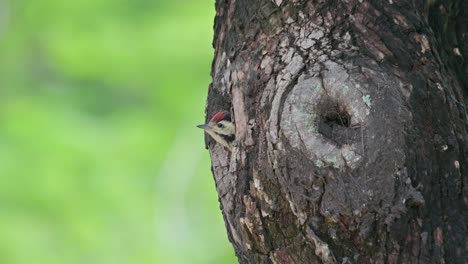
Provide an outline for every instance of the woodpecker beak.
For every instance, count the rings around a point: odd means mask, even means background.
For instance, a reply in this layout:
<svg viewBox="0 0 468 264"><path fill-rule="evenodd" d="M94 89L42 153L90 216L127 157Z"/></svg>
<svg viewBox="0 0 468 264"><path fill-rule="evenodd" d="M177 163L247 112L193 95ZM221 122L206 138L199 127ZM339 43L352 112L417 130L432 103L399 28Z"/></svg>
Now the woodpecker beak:
<svg viewBox="0 0 468 264"><path fill-rule="evenodd" d="M210 127L209 126L208 124L200 124L202 125L198 125L197 127L202 129L206 129Z"/></svg>

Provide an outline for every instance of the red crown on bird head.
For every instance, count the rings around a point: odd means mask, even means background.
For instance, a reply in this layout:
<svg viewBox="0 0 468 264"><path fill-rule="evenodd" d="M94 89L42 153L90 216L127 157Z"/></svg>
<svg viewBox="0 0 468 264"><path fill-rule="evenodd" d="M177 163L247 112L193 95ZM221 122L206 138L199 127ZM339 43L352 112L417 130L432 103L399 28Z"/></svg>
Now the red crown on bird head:
<svg viewBox="0 0 468 264"><path fill-rule="evenodd" d="M217 112L210 120L210 122L215 122L223 121L223 120L231 122L231 116L229 112Z"/></svg>

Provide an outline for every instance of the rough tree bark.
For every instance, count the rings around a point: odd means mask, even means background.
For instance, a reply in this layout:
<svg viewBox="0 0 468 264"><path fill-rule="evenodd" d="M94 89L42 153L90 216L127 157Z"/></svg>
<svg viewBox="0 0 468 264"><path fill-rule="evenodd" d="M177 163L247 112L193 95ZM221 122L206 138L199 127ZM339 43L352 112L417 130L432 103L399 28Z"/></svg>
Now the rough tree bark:
<svg viewBox="0 0 468 264"><path fill-rule="evenodd" d="M289 0L216 0L215 40L215 56L212 67L213 82L208 92L207 117L220 110L231 110L236 123L236 145L231 153L208 139L214 177L229 238L241 263L468 263L468 158L467 116L462 93L466 78L467 38L466 27L467 1L378 0Z"/></svg>

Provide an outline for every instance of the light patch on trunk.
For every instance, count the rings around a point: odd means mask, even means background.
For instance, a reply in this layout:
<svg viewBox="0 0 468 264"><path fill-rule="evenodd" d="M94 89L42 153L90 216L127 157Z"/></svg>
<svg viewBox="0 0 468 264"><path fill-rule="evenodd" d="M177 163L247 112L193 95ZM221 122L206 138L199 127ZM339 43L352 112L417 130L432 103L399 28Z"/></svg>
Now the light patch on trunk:
<svg viewBox="0 0 468 264"><path fill-rule="evenodd" d="M272 0L273 4L274 3L279 7L281 5L283 1L281 0Z"/></svg>

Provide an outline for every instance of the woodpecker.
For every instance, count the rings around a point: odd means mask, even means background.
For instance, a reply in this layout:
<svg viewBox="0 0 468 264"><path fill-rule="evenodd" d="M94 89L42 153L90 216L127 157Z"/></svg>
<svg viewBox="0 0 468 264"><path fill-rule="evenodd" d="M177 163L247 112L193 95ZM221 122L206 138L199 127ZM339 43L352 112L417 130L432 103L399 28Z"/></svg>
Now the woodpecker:
<svg viewBox="0 0 468 264"><path fill-rule="evenodd" d="M218 112L213 115L209 122L206 124L196 126L206 131L212 138L230 151L232 151L232 144L235 138L235 125L231 120L231 116L229 112Z"/></svg>

